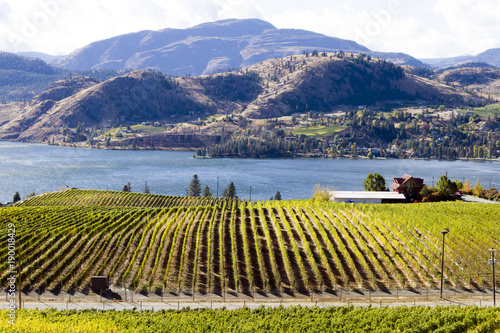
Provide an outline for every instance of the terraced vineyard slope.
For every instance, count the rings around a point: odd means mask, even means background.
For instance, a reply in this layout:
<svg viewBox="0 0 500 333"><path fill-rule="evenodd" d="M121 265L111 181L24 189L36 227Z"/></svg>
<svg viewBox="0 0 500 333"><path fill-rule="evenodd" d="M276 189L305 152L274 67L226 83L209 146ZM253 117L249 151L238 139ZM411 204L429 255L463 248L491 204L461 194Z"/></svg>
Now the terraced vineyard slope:
<svg viewBox="0 0 500 333"><path fill-rule="evenodd" d="M185 207L201 205L214 205L222 201L212 198L193 198L185 197L147 194L131 192L89 190L67 189L69 190L41 194L15 205L19 207L38 206L98 206L121 207L142 207L146 208L151 207Z"/></svg>
<svg viewBox="0 0 500 333"><path fill-rule="evenodd" d="M447 203L388 205L317 204L309 201L257 202L172 197L100 191L74 191L40 196L23 202L21 206L0 209L0 220L5 229L8 222L15 223L22 251L22 277L24 288L55 290L79 290L88 288L91 275L105 275L114 284L146 292L174 291L218 293L224 290L236 292L309 292L339 287L381 289L439 287L442 238L440 231L449 226L445 249L445 274L446 287L474 289L491 286L491 275L487 261L490 248L498 248L500 241L496 236L500 226L500 205ZM9 270L6 262L0 265L1 282L5 283ZM4 231L1 241L6 242Z"/></svg>

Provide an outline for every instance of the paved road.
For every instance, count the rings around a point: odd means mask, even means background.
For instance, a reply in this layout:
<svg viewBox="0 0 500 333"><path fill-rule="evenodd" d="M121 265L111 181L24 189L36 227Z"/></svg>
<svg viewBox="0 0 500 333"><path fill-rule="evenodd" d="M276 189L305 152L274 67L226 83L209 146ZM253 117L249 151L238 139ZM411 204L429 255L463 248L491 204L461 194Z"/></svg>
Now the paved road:
<svg viewBox="0 0 500 333"><path fill-rule="evenodd" d="M73 309L80 310L87 309L110 310L147 310L151 311L174 310L186 308L197 309L201 308L226 309L233 310L247 307L252 309L260 307L298 306L309 307L316 306L320 307L343 306L370 306L374 307L417 306L492 306L493 302L491 289L484 292L477 291L473 292L457 290L445 290L443 299L439 299L439 290L434 289L430 290L410 291L409 290L393 291L391 293L362 291L364 292L344 291L333 294L326 293L317 295L296 297L268 295L266 296L258 295L254 298L243 295L236 296L228 294L226 298L216 295L195 295L195 299L186 295L174 297L170 296L162 298L155 296L150 298L136 293L132 302L130 293L126 300L122 299L117 300L101 298L97 296L86 296L80 295L69 297L69 295L60 294L55 297L49 293L45 294L38 300L38 295L23 295L23 307L31 309L45 309L52 308L60 310ZM5 309L8 303L3 297L0 308Z"/></svg>
<svg viewBox="0 0 500 333"><path fill-rule="evenodd" d="M482 203L495 204L499 204L499 202L496 202L483 199L468 195L463 195L462 198L463 201L466 202L475 202Z"/></svg>

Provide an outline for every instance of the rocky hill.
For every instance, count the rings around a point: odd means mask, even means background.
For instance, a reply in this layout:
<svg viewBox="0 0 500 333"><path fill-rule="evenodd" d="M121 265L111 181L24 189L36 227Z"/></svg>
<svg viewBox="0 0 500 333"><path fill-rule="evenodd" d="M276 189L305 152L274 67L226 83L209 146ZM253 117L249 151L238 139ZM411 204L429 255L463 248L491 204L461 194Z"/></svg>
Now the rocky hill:
<svg viewBox="0 0 500 333"><path fill-rule="evenodd" d="M111 70L101 71L81 71L69 70L52 67L42 60L38 58L31 58L10 53L4 52L0 52L0 102L30 101L36 95L47 89L50 85L59 80L77 75L83 75L90 76L98 80L105 80L115 76L119 75L119 72Z"/></svg>
<svg viewBox="0 0 500 333"><path fill-rule="evenodd" d="M500 94L500 69L484 63L478 63L484 65L480 66L474 66L468 67L469 63L462 66L458 65L453 67L445 68L436 72L432 77L435 80L441 82L463 87L486 95L496 95Z"/></svg>
<svg viewBox="0 0 500 333"><path fill-rule="evenodd" d="M496 67L490 64L480 61L471 60L471 61L462 62L448 67L444 67L434 71L436 74L440 74L444 72L449 71L456 69L463 68L496 68Z"/></svg>
<svg viewBox="0 0 500 333"><path fill-rule="evenodd" d="M244 68L265 60L310 52L315 50L330 52L341 50L347 51L368 52L367 48L352 41L327 36L309 31L289 29L278 29L269 23L258 19L248 19L240 20L232 19L198 25L187 29L166 29L158 31L142 31L119 36L93 43L51 63L57 67L82 70L95 69L113 69L120 70L151 69L161 71L170 75L199 75L225 71L229 69Z"/></svg>
<svg viewBox="0 0 500 333"><path fill-rule="evenodd" d="M472 55L467 55L455 57L447 58L423 59L419 60L431 66L436 69L455 66L462 63L474 61L477 62L482 62L496 67L500 67L500 48L493 48L481 53L474 56Z"/></svg>
<svg viewBox="0 0 500 333"><path fill-rule="evenodd" d="M388 101L413 101L419 99L438 104L472 105L484 104L484 100L458 89L427 79L405 73L404 69L389 62L364 55L340 53L314 53L264 61L243 70L193 77L170 78L160 73L147 70L139 70L101 82L88 78L81 77L58 82L25 105L15 104L1 108L6 120L0 127L0 139L9 139L25 141L46 141L53 135L59 133L61 127L75 128L82 122L85 126L104 127L139 124L144 121L176 122L201 118L214 113L239 114L251 118L268 118L308 111L329 112L340 105L365 105Z"/></svg>

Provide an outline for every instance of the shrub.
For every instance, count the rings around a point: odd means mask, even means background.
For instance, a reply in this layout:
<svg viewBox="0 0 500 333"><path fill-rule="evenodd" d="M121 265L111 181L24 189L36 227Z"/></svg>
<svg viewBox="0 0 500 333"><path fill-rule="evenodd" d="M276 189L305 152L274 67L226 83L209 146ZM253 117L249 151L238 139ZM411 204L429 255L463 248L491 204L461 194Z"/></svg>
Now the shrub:
<svg viewBox="0 0 500 333"><path fill-rule="evenodd" d="M314 187L315 190L312 198L314 201L318 201L322 202L331 200L331 193L333 189L329 187L323 187L319 184L316 184Z"/></svg>

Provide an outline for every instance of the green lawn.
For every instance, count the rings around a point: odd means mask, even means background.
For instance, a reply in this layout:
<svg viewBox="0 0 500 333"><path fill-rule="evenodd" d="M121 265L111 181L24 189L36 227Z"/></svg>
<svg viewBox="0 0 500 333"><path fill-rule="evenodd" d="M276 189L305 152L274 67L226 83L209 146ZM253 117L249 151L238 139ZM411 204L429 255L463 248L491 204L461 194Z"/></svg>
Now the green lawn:
<svg viewBox="0 0 500 333"><path fill-rule="evenodd" d="M160 126L160 127L151 126L139 125L134 125L130 127L134 130L137 130L141 132L153 133L156 132L162 132L166 131L166 128Z"/></svg>
<svg viewBox="0 0 500 333"><path fill-rule="evenodd" d="M491 104L484 107L476 108L474 110L475 113L479 115L482 119L486 119L489 117L494 120L495 116L496 115L500 115L500 103L496 103L498 104Z"/></svg>
<svg viewBox="0 0 500 333"><path fill-rule="evenodd" d="M296 135L301 135L303 134L307 136L314 136L319 137L332 136L336 133L340 131L345 129L347 127L344 127L336 125L333 125L329 126L314 126L292 131Z"/></svg>

